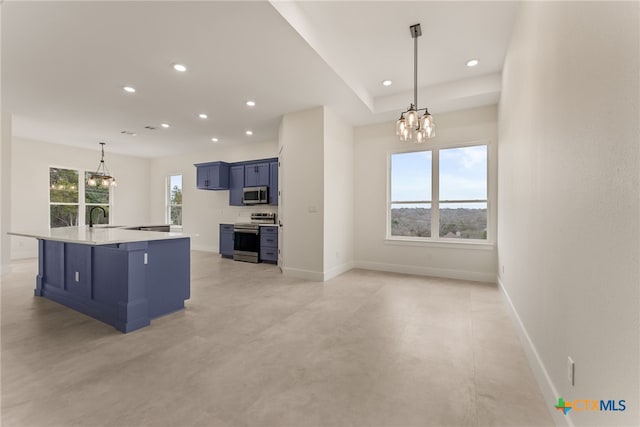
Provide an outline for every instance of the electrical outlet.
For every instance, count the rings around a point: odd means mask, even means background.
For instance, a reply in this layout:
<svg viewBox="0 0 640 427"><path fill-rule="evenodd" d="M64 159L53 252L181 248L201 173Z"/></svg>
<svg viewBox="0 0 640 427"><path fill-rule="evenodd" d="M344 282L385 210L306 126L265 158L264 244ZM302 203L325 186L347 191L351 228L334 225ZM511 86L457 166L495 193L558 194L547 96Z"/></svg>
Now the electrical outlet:
<svg viewBox="0 0 640 427"><path fill-rule="evenodd" d="M567 364L567 373L569 382L571 386L575 386L575 364L571 357L568 357Z"/></svg>

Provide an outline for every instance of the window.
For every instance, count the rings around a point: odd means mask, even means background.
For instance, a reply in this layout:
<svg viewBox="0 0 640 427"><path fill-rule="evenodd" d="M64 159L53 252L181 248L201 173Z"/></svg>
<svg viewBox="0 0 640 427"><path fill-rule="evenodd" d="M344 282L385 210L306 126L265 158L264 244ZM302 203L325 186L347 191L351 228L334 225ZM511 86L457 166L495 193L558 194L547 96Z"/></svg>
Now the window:
<svg viewBox="0 0 640 427"><path fill-rule="evenodd" d="M93 220L93 224L108 224L110 215L109 214L110 186L104 186L100 185L94 186L85 185L85 224L90 224L89 216L91 209L95 206L101 207L106 211L106 216L101 213L103 212L99 209L94 209ZM85 172L85 184L92 173L90 172Z"/></svg>
<svg viewBox="0 0 640 427"><path fill-rule="evenodd" d="M389 234L391 238L450 241L455 240L487 240L488 172L487 166L488 150L487 145L470 146L391 154L390 161Z"/></svg>
<svg viewBox="0 0 640 427"><path fill-rule="evenodd" d="M91 187L84 184L90 173L74 169L57 168L51 167L50 172L49 194L50 202L50 228L84 225L89 223L89 211L95 206L99 206L106 210L106 216L94 211L93 223L98 224L108 224L110 217L110 187L97 186ZM85 176L85 181L79 180L79 176Z"/></svg>
<svg viewBox="0 0 640 427"><path fill-rule="evenodd" d="M167 220L170 225L182 226L182 175L170 175L167 180Z"/></svg>
<svg viewBox="0 0 640 427"><path fill-rule="evenodd" d="M431 176L432 153L428 151L393 154L391 158L391 235L396 236L431 237L431 225L432 221L431 208L432 181Z"/></svg>
<svg viewBox="0 0 640 427"><path fill-rule="evenodd" d="M50 188L49 192L50 202L50 227L54 228L59 227L74 226L78 225L79 199L78 179L79 175L77 170L56 168L50 168Z"/></svg>

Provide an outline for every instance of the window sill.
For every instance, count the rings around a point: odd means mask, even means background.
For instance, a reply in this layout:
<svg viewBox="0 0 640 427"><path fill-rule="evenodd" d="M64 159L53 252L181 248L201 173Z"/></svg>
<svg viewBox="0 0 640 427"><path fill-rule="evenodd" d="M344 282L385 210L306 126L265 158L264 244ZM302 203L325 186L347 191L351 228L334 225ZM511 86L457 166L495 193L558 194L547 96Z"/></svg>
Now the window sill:
<svg viewBox="0 0 640 427"><path fill-rule="evenodd" d="M406 246L428 247L454 249L479 250L494 250L495 244L491 242L484 241L480 242L466 240L464 241L436 240L420 240L408 238L386 238L384 243L389 245Z"/></svg>

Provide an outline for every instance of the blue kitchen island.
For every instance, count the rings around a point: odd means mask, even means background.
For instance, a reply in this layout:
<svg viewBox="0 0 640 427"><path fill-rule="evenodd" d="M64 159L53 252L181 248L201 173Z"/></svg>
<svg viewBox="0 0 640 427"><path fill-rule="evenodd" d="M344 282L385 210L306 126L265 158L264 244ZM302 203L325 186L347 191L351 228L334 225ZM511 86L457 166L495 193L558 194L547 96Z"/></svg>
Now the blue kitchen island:
<svg viewBox="0 0 640 427"><path fill-rule="evenodd" d="M48 229L38 232L12 232L8 234L37 238L39 242L39 270L36 280L35 295L50 299L113 326L118 330L127 333L149 325L152 319L183 309L185 300L190 299L190 238L183 233L152 231L142 231L138 228L96 227L92 228L80 226Z"/></svg>

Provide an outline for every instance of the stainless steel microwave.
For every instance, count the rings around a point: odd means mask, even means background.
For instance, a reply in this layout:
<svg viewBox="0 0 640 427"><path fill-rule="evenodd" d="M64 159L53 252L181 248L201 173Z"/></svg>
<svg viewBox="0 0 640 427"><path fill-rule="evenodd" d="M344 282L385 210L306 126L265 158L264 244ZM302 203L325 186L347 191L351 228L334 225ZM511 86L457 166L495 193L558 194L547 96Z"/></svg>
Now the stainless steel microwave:
<svg viewBox="0 0 640 427"><path fill-rule="evenodd" d="M268 204L268 187L264 186L260 186L258 187L245 187L243 190L243 204L247 205L262 204Z"/></svg>

